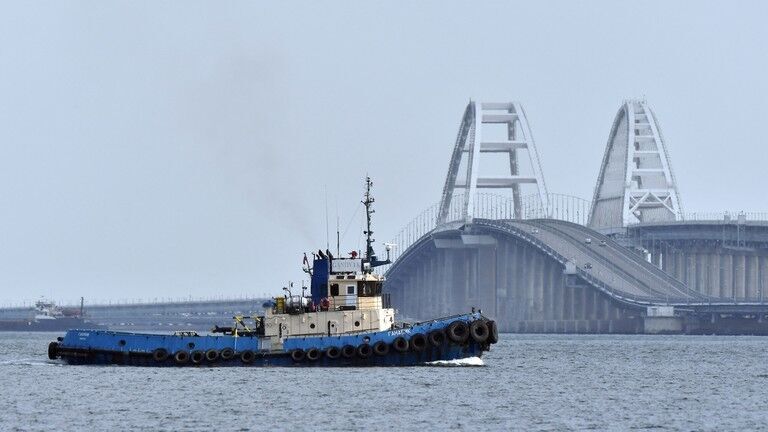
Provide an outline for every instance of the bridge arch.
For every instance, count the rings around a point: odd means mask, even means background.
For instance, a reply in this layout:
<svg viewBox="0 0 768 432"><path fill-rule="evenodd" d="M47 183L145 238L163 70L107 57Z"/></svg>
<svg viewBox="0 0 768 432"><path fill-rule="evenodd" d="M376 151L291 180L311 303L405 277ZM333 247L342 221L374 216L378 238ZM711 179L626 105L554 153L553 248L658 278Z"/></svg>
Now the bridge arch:
<svg viewBox="0 0 768 432"><path fill-rule="evenodd" d="M523 109L515 103L481 104L470 102L463 117L440 204L428 208L404 228L391 242L397 245L386 273L394 305L409 318L420 318L460 312L473 305L484 309L498 320L503 331L580 332L638 332L647 323L674 322L680 332L768 333L768 307L763 288L768 285L768 268L762 226L749 226L746 213L705 223L684 217L670 159L657 119L644 100L633 100L624 102L613 123L592 201L547 192ZM508 177L480 177L476 157L483 153L505 154L511 170ZM529 150L534 176L525 178L517 168L517 150ZM507 125L504 133L492 139L483 130L486 123ZM511 189L511 197L495 193L479 193L477 188ZM538 185L537 193L525 197L519 188L524 184Z"/></svg>
<svg viewBox="0 0 768 432"><path fill-rule="evenodd" d="M645 100L627 100L619 109L612 125L594 192L592 211L589 222L590 227L607 232L640 222L676 221L682 211L681 201L668 150L657 119Z"/></svg>

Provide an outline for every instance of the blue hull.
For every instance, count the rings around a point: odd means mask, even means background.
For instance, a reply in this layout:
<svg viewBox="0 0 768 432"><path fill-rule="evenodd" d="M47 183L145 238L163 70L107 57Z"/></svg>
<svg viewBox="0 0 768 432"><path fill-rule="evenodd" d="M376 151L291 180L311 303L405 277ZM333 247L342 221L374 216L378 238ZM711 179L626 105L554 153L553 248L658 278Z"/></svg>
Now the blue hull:
<svg viewBox="0 0 768 432"><path fill-rule="evenodd" d="M249 366L253 367L280 366L410 366L441 360L453 360L481 356L495 341L476 341L467 334L465 340L457 341L444 336L441 341L429 340L426 335L439 333L446 334L446 330L451 323L462 320L466 324L479 320L487 321L478 312L414 324L410 328L335 336L285 338L282 350L268 350L265 346L269 342L261 337L220 335L188 336L118 332L99 330L69 330L59 343L53 342L49 347L49 357L62 359L69 364L124 365L160 367L165 366ZM410 341L405 348L396 349L397 339ZM425 343L416 345L412 340L421 338ZM373 347L382 348L375 353ZM302 356L296 356L298 350Z"/></svg>
<svg viewBox="0 0 768 432"><path fill-rule="evenodd" d="M422 352L390 353L384 356L373 355L366 359L355 357L348 359L342 357L333 360L323 356L316 361L295 362L289 354L257 354L255 359L249 363L243 363L239 357L226 361L220 360L213 362L204 361L198 364L189 361L183 365L176 364L172 358L162 362L155 362L151 355L138 355L131 353L122 353L92 352L79 355L62 357L70 365L114 365L164 367L178 367L183 366L206 367L290 367L300 366L304 367L371 366L413 366L427 364L434 361L445 360L452 360L482 356L482 351L478 348L470 348L450 346L441 348L429 348Z"/></svg>

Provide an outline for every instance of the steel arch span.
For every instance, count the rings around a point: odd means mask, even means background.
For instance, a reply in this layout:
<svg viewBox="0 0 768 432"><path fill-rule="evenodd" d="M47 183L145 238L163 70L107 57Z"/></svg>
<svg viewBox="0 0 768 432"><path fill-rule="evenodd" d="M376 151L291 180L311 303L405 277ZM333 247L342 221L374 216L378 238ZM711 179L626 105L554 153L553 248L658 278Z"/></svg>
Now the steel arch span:
<svg viewBox="0 0 768 432"><path fill-rule="evenodd" d="M644 100L631 100L625 102L619 110L613 122L595 189L589 226L604 231L624 227L636 223L670 221L676 220L682 212L682 206L667 147L657 120L651 109Z"/></svg>
<svg viewBox="0 0 768 432"><path fill-rule="evenodd" d="M462 201L461 216L464 221L471 222L474 216L473 204L478 189L511 190L515 218L520 218L522 214L522 186L529 184L534 185L544 212L549 210L548 195L537 151L524 109L519 102L482 102L470 101L465 109L459 129L443 190L437 221L438 225L446 223L457 190L461 190ZM502 176L480 175L480 154L488 154L500 156L505 159L509 174ZM523 174L521 156L521 152L527 153L527 174Z"/></svg>

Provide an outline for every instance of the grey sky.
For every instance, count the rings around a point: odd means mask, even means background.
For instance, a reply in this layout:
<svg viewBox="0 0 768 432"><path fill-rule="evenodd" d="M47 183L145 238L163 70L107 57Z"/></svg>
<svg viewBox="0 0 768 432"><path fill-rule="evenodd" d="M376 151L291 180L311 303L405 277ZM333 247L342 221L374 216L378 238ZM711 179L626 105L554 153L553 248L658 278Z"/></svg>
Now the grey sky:
<svg viewBox="0 0 768 432"><path fill-rule="evenodd" d="M301 253L325 245L324 190L327 186L331 220L337 204L345 226L359 202L364 174L371 173L375 180L377 240L384 242L421 210L438 200L460 117L468 99L520 100L526 108L550 191L590 198L613 117L623 99L646 96L664 131L686 210L768 210L762 199L768 64L765 52L767 7L761 2L405 2L399 3L325 2L0 2L0 304L39 297L109 299L277 293L286 279L301 280ZM345 249L357 248L359 223L354 221L345 238Z"/></svg>

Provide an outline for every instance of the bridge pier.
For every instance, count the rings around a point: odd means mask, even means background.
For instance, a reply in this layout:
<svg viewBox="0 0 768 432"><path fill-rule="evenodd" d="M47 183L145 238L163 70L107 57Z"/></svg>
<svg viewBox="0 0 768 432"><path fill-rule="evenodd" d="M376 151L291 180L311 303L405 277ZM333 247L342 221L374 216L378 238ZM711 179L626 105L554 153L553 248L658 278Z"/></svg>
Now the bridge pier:
<svg viewBox="0 0 768 432"><path fill-rule="evenodd" d="M669 250L669 246L666 244L664 244L665 250L662 257L662 270L669 274L673 274L672 269L673 267L672 262L673 256L673 252Z"/></svg>
<svg viewBox="0 0 768 432"><path fill-rule="evenodd" d="M453 250L445 250L440 258L442 259L442 266L438 269L441 280L440 284L444 287L450 287L454 286L454 261L455 259ZM437 295L437 307L438 311L447 310L449 309L449 298L450 294L447 290L441 291L437 289L434 291L440 294Z"/></svg>
<svg viewBox="0 0 768 432"><path fill-rule="evenodd" d="M758 297L760 301L764 300L766 296L766 292L765 291L768 287L768 256L759 256L759 276Z"/></svg>
<svg viewBox="0 0 768 432"><path fill-rule="evenodd" d="M684 282L690 288L701 293L737 302L750 301L761 301L764 295L764 288L768 282L764 277L768 255L768 224L761 221L748 221L743 217L736 219L726 219L692 223L673 221L629 226L626 233L633 247L649 249L653 255L661 254L661 265L663 270ZM686 259L680 261L680 255L687 255Z"/></svg>
<svg viewBox="0 0 768 432"><path fill-rule="evenodd" d="M746 298L754 300L758 299L758 256L751 254L745 257L745 265L746 279L745 283L746 291Z"/></svg>
<svg viewBox="0 0 768 432"><path fill-rule="evenodd" d="M733 269L733 256L729 254L720 254L720 262L721 274L720 278L722 297L725 298L734 298L733 279L732 271Z"/></svg>
<svg viewBox="0 0 768 432"><path fill-rule="evenodd" d="M646 316L643 321L644 331L645 334L680 334L684 332L685 328L684 318L680 317L648 317Z"/></svg>
<svg viewBox="0 0 768 432"><path fill-rule="evenodd" d="M477 297L474 303L485 310L492 311L496 309L496 302L497 280L496 281L497 254L496 245L488 247L483 247L476 249L476 262L478 274L476 286L477 288Z"/></svg>
<svg viewBox="0 0 768 432"><path fill-rule="evenodd" d="M687 275L685 271L686 267L685 266L685 253L681 251L674 251L675 261L675 274L678 280L680 280L684 283L686 283L686 277Z"/></svg>
<svg viewBox="0 0 768 432"><path fill-rule="evenodd" d="M709 252L709 272L708 279L707 294L712 296L721 297L721 285L719 284L720 264L720 255L714 252Z"/></svg>
<svg viewBox="0 0 768 432"><path fill-rule="evenodd" d="M746 285L745 287L746 270L745 266L746 262L745 258L743 254L739 254L733 257L733 298L743 299L746 295Z"/></svg>
<svg viewBox="0 0 768 432"><path fill-rule="evenodd" d="M543 300L544 310L544 318L547 322L551 322L555 320L555 288L557 275L557 271L551 267L553 267L552 263L548 262L544 262L547 268L543 273L545 279ZM549 331L549 328L545 328L544 332Z"/></svg>

